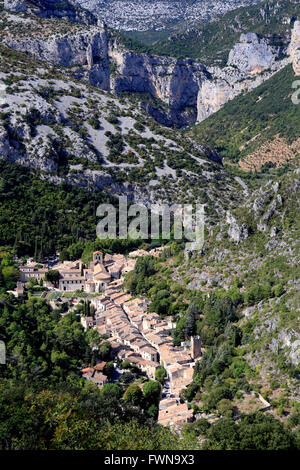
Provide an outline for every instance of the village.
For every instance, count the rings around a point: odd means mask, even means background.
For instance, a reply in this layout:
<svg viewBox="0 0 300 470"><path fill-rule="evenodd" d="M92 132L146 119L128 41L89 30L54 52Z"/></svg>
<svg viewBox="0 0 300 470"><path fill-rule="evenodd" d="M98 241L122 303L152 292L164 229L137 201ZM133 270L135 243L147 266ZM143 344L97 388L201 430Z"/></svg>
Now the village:
<svg viewBox="0 0 300 470"><path fill-rule="evenodd" d="M163 367L166 372L159 408L158 423L179 427L193 419L193 410L188 408L187 404L180 399L180 391L192 382L195 362L201 357L201 341L198 336L192 337L191 340L175 347L170 333L177 325L168 317L163 319L157 314L148 312L149 303L146 299L133 297L124 290L124 275L133 270L138 258L147 255L158 257L164 248L160 247L149 251L137 250L126 256L119 254L104 254L100 251L95 251L88 267L84 266L81 260L60 262L58 257L51 265L37 263L30 259L24 264L20 265L20 280L13 294L18 297L22 296L25 284L31 280L41 283L53 294L50 304L55 308L57 299L72 295L74 304L80 301L80 295L84 295L92 307L89 315L81 315L80 321L85 330L94 329L111 345L111 356L114 360L127 361L137 367L147 378L155 380L155 372ZM94 383L100 388L108 382L108 377L102 372L106 362L82 370L82 377ZM60 273L56 283L49 281L47 275L51 270Z"/></svg>

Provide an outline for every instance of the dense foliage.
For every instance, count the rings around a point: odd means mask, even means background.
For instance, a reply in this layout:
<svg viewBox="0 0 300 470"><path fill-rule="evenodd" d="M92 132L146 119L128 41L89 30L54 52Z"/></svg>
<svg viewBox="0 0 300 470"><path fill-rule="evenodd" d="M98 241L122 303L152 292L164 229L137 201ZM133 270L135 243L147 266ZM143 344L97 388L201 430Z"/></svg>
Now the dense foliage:
<svg viewBox="0 0 300 470"><path fill-rule="evenodd" d="M33 298L28 300L25 305L12 297L3 297L0 307L0 339L5 342L9 360L6 366L0 366L3 376L20 380L24 383L31 383L36 381L40 383L55 383L65 379L69 376L79 377L79 367L83 362L88 363L91 359L91 349L83 329L77 317L71 314L62 317L59 311L53 311L47 302Z"/></svg>
<svg viewBox="0 0 300 470"><path fill-rule="evenodd" d="M99 204L105 202L110 202L109 196L101 192L93 192L65 184L56 185L41 180L35 172L24 167L0 161L0 241L2 246L13 247L19 256L24 254L33 255L39 260L48 255L54 254L56 250L66 248L73 243L86 240L94 240L96 236L96 210Z"/></svg>
<svg viewBox="0 0 300 470"><path fill-rule="evenodd" d="M296 450L296 444L291 433L288 432L281 423L272 416L259 413L255 413L244 417L238 424L231 418L224 418L220 420L207 431L207 441L204 446L207 450Z"/></svg>
<svg viewBox="0 0 300 470"><path fill-rule="evenodd" d="M67 450L71 449L76 450L104 449L111 450L128 450L147 449L151 450L172 449L183 449L193 445L177 438L174 434L150 421L145 421L137 408L121 405L119 397L110 393L102 393L93 386L82 387L67 383L60 387L38 390L31 387L25 388L21 382L13 382L1 379L0 384L0 410L1 414L0 433L0 450L39 450L52 449Z"/></svg>
<svg viewBox="0 0 300 470"><path fill-rule="evenodd" d="M16 283L19 279L19 271L10 253L8 252L4 252L0 254L1 259L0 266L0 292L12 289L15 287Z"/></svg>

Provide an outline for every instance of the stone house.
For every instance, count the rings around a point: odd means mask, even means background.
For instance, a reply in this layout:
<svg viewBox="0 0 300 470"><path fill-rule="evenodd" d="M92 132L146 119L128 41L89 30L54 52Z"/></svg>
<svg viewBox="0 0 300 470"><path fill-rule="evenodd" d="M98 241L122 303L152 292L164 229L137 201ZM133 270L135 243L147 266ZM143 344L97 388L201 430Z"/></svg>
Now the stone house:
<svg viewBox="0 0 300 470"><path fill-rule="evenodd" d="M20 278L21 282L26 283L29 279L33 278L37 280L39 282L44 278L48 269L45 265L41 265L37 263L28 263L28 264L21 266L20 267Z"/></svg>
<svg viewBox="0 0 300 470"><path fill-rule="evenodd" d="M85 330L87 330L96 326L96 322L94 318L95 317L87 317L81 316L81 323Z"/></svg>

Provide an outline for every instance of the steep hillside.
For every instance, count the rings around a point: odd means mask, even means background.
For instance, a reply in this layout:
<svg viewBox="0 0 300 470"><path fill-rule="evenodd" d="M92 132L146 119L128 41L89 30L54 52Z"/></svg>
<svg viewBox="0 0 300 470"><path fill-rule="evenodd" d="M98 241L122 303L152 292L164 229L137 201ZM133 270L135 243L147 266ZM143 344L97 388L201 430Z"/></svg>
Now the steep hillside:
<svg viewBox="0 0 300 470"><path fill-rule="evenodd" d="M197 114L197 97L200 83L208 77L204 66L189 59L183 60L153 56L130 50L113 33L109 34L103 22L89 26L56 19L41 18L28 12L15 14L3 12L0 16L1 28L3 32L3 41L8 47L28 53L40 60L50 62L56 66L68 67L68 71L73 73L74 78L87 81L98 88L118 94L126 92L147 94L154 99L147 107L148 111L160 122L169 126L173 124L181 126L190 122L195 122Z"/></svg>
<svg viewBox="0 0 300 470"><path fill-rule="evenodd" d="M90 12L74 6L71 1L66 0L60 1L62 0L0 0L0 9L3 9L2 5L8 10L14 12L32 12L41 17L45 18L54 17L66 19L73 22L76 22L87 25L93 25L97 24L97 18Z"/></svg>
<svg viewBox="0 0 300 470"><path fill-rule="evenodd" d="M178 202L193 200L210 200L214 211L221 207L219 189L228 187L228 205L230 201L229 192L238 186L234 179L221 167L219 155L185 137L174 130L162 127L147 115L138 103L127 97L118 99L100 90L77 81L67 74L47 67L44 62L35 62L25 54L1 48L0 77L6 88L1 114L0 139L1 159L37 169L42 178L56 184L65 182L87 188L107 191L112 194L126 194L135 201L144 201L148 204L155 201ZM213 182L220 181L219 186Z"/></svg>
<svg viewBox="0 0 300 470"><path fill-rule="evenodd" d="M276 44L286 45L290 37L290 23L298 17L300 13L299 1L294 0L284 0L279 2L276 0L271 0L261 4L238 9L224 15L219 19L181 33L173 35L166 39L156 42L151 48L152 52L162 55L164 54L177 57L187 57L198 58L206 65L223 65L226 63L229 51L237 41L241 33L252 32L268 37Z"/></svg>
<svg viewBox="0 0 300 470"><path fill-rule="evenodd" d="M162 30L175 26L179 23L184 22L187 26L200 22L208 21L215 18L215 17L240 6L255 4L261 0L228 0L222 1L218 0L213 2L206 0L140 0L72 0L72 2L89 10L106 21L109 26L119 30L132 31Z"/></svg>
<svg viewBox="0 0 300 470"><path fill-rule="evenodd" d="M291 430L300 422L291 418L299 409L299 376L300 354L299 313L300 308L298 255L299 251L299 169L282 175L262 176L254 180L242 181L247 200L227 213L226 218L219 218L205 241L202 253L194 253L188 262L178 248L171 247L158 262L155 274L145 280L132 276L127 283L129 290L137 293L144 292L151 300L150 310L164 315L171 315L178 321L173 335L175 344L179 344L195 333L200 335L205 353L195 366L193 383L182 391L181 396L200 412L200 416L205 419L220 416L238 416L242 413L262 407L254 401L259 392L268 401L269 413L286 423ZM233 442L226 448L235 448Z"/></svg>
<svg viewBox="0 0 300 470"><path fill-rule="evenodd" d="M269 78L278 70L286 65L289 59L284 57L282 48L268 39L260 37L253 33L242 34L239 41L230 52L227 65L224 69L216 67L207 68L202 64L192 59L180 59L152 55L144 51L114 32L108 31L104 23L100 21L95 25L85 25L63 20L44 18L28 12L8 13L3 11L0 15L0 22L3 33L3 44L10 48L27 53L39 60L58 66L61 70L77 79L87 82L96 87L120 96L126 93L137 96L148 113L163 125L181 127L204 119L219 109L225 103L241 93L254 88ZM287 53L286 46L283 52Z"/></svg>
<svg viewBox="0 0 300 470"><path fill-rule="evenodd" d="M224 161L228 163L239 163L242 168L248 170L260 169L265 164L279 166L289 162L292 163L300 152L299 142L300 136L299 124L300 114L300 106L293 103L292 96L297 90L291 86L296 79L290 64L263 84L249 93L240 96L229 102L218 112L201 123L189 130L187 134L217 149L225 157Z"/></svg>

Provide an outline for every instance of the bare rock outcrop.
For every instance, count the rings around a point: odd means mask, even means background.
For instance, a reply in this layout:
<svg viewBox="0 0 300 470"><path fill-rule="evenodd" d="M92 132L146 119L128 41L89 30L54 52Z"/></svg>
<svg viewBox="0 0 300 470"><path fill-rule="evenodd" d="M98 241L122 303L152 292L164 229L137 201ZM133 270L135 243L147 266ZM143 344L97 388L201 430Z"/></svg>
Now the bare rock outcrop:
<svg viewBox="0 0 300 470"><path fill-rule="evenodd" d="M11 150L7 133L5 129L1 125L0 130L0 154L4 159L8 157L10 154Z"/></svg>
<svg viewBox="0 0 300 470"><path fill-rule="evenodd" d="M205 81L200 85L197 103L197 122L201 122L222 108L222 106L242 93L248 92L257 87L270 78L275 73L288 64L288 59L287 58L276 62L272 65L271 70L259 74L255 76L249 76L248 74L241 72L236 68L228 67L221 69L217 67L213 67L208 69L212 77L211 80Z"/></svg>
<svg viewBox="0 0 300 470"><path fill-rule="evenodd" d="M8 32L4 41L7 46L16 50L28 53L40 60L60 66L71 67L73 75L79 80L87 81L94 86L117 95L122 92L150 94L156 102L152 103L145 100L144 107L146 111L162 124L170 126L174 124L181 126L195 122L197 115L197 99L200 86L209 77L205 67L191 59L179 59L148 55L127 50L120 42L108 38L106 26L99 20L97 26L72 30L68 34L62 33L56 33L47 37L36 35L25 35L16 37Z"/></svg>
<svg viewBox="0 0 300 470"><path fill-rule="evenodd" d="M4 8L9 11L22 12L26 11L27 10L27 6L25 0L4 0Z"/></svg>
<svg viewBox="0 0 300 470"><path fill-rule="evenodd" d="M203 82L207 80L208 74L206 68L201 64L196 63L191 59L178 59L141 54L129 51L116 42L110 43L109 53L109 57L115 71L111 76L111 91L117 94L121 92L133 92L148 93L167 105L169 109L161 119L181 125L188 123L188 115L184 116L187 109L192 113L192 119L195 120L196 114L197 98L200 86ZM147 109L151 114L151 108Z"/></svg>
<svg viewBox="0 0 300 470"><path fill-rule="evenodd" d="M246 34L241 34L240 42L234 46L234 48L230 51L228 59L228 66L236 67L242 72L252 75L258 74L267 69L271 68L276 59L278 51L275 47L270 46L266 40L258 37L255 33L248 33Z"/></svg>
<svg viewBox="0 0 300 470"><path fill-rule="evenodd" d="M3 42L7 46L19 51L27 52L40 60L52 63L59 66L72 67L72 73L76 79L85 81L103 90L118 94L126 92L133 93L144 93L152 96L154 100L145 99L142 104L146 112L163 125L180 127L202 121L217 111L227 102L244 92L249 91L258 86L287 64L290 59L277 60L281 49L269 44L266 39L261 38L254 33L242 34L239 43L235 45L229 55L226 68L212 67L207 69L204 65L192 59L178 59L146 54L128 50L118 38L108 34L105 24L98 19L97 24L72 28L66 33L63 28L48 36L30 34L19 36L8 30ZM40 16L58 16L69 20L72 12L72 20L79 22L75 16L83 13L67 1L65 10L56 11L57 0L39 0L34 2L34 9L29 10ZM294 32L294 43L296 44L298 35ZM28 0L26 4L32 3Z"/></svg>
<svg viewBox="0 0 300 470"><path fill-rule="evenodd" d="M88 56L97 57L99 61L107 58L107 40L106 29L99 27L94 27L76 34L76 32L63 35L54 34L47 37L30 36L18 37L16 38L8 34L4 42L8 47L31 54L38 59L60 66L65 66L88 65Z"/></svg>
<svg viewBox="0 0 300 470"><path fill-rule="evenodd" d="M33 13L41 17L48 18L55 17L65 19L69 21L75 22L88 25L97 25L97 18L90 12L76 7L68 0L61 1L57 0L33 0L35 1L27 0L4 0L4 8L9 11L20 12L25 12L25 11Z"/></svg>
<svg viewBox="0 0 300 470"><path fill-rule="evenodd" d="M215 67L207 68L212 79L202 83L199 89L197 104L197 122L201 122L212 114L216 112L226 103L242 93L247 92L257 87L279 70L288 64L288 59L277 60L281 49L269 45L265 39L260 38L254 33L241 34L239 43L230 51L227 66L223 68Z"/></svg>
<svg viewBox="0 0 300 470"><path fill-rule="evenodd" d="M60 66L73 66L75 77L89 82L93 85L105 90L109 90L110 86L109 79L110 74L109 70L108 49L107 33L104 25L100 23L99 25L88 29L79 33L75 32L67 35L52 35L47 38L41 37L29 37L17 38L13 37L8 34L5 40L5 44L9 47L19 51L26 52L32 55L36 58Z"/></svg>
<svg viewBox="0 0 300 470"><path fill-rule="evenodd" d="M293 69L296 76L300 76L300 49L298 50L296 50L293 57Z"/></svg>
<svg viewBox="0 0 300 470"><path fill-rule="evenodd" d="M249 234L247 225L244 223L241 225L239 225L237 219L228 211L226 215L226 223L229 224L228 233L228 235L233 242L239 243L244 240L248 238Z"/></svg>
<svg viewBox="0 0 300 470"><path fill-rule="evenodd" d="M300 76L300 21L295 21L294 26L292 31L291 42L289 48L290 59L293 66L294 72L296 76Z"/></svg>

